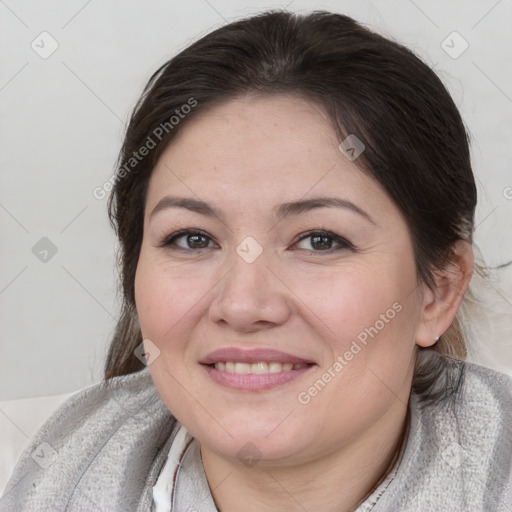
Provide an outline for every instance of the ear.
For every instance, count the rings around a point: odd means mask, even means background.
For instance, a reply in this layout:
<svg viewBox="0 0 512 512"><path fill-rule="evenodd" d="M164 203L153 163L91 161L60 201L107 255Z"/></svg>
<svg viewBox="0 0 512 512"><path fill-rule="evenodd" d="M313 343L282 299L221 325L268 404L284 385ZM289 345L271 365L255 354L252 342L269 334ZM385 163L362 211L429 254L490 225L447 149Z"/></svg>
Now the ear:
<svg viewBox="0 0 512 512"><path fill-rule="evenodd" d="M434 278L435 284L433 288L424 286L421 302L420 318L416 331L416 344L422 347L428 347L434 345L439 337L447 330L453 321L467 289L473 272L473 265L474 261L472 247L467 241L459 240L454 244L452 258L445 268L434 271Z"/></svg>

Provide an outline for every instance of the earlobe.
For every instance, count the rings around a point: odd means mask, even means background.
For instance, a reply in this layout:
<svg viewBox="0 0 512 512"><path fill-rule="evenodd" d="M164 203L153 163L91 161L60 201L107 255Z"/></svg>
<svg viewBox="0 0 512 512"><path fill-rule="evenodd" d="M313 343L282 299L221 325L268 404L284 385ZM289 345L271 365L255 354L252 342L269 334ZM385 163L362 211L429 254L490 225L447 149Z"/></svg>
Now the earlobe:
<svg viewBox="0 0 512 512"><path fill-rule="evenodd" d="M418 346L425 347L433 346L442 332L438 332L437 321L436 295L434 290L424 285L420 306L421 308L419 322L417 326L415 339Z"/></svg>
<svg viewBox="0 0 512 512"><path fill-rule="evenodd" d="M468 287L473 271L473 253L471 245L467 241L459 240L454 244L452 260L442 269L436 270L434 274L435 285L433 289L425 287L421 306L420 319L416 332L416 344L422 347L429 347L435 344L439 338L450 326L453 321Z"/></svg>

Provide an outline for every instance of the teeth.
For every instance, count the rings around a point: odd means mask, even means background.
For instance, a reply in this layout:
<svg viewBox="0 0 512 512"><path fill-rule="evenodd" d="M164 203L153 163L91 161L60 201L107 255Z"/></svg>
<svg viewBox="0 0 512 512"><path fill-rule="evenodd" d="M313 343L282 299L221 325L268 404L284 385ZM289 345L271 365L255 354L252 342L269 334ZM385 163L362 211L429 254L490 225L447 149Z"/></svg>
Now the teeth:
<svg viewBox="0 0 512 512"><path fill-rule="evenodd" d="M254 363L252 364L250 369L250 373L257 374L269 373L268 372L268 364L265 362L257 362L259 363Z"/></svg>
<svg viewBox="0 0 512 512"><path fill-rule="evenodd" d="M282 364L277 362L271 362L269 365L269 372L272 373L277 373L281 371L282 371Z"/></svg>
<svg viewBox="0 0 512 512"><path fill-rule="evenodd" d="M245 363L229 361L225 362L218 362L214 364L215 369L229 373L246 374L254 374L277 373L284 371L296 370L307 367L307 364L295 364L289 363L269 362Z"/></svg>
<svg viewBox="0 0 512 512"><path fill-rule="evenodd" d="M235 368L234 372L238 374L249 374L251 371L251 365L247 363L241 363L237 362L236 364L235 362Z"/></svg>

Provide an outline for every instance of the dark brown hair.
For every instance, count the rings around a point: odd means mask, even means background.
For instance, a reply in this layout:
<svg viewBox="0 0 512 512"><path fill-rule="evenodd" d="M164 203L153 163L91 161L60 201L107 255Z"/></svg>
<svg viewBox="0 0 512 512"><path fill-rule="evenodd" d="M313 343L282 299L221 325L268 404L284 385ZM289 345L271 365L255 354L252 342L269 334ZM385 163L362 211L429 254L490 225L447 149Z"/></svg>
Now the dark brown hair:
<svg viewBox="0 0 512 512"><path fill-rule="evenodd" d="M347 16L325 12L300 15L282 11L271 11L223 26L195 42L166 63L152 75L132 114L118 161L117 177L109 202L109 215L120 241L119 259L123 299L123 307L106 362L105 379L130 373L145 367L132 353L142 339L135 308L134 281L142 239L146 192L151 173L161 153L188 121L210 107L245 93L285 93L297 95L322 107L341 141L351 134L363 141L366 149L355 162L360 169L382 185L403 214L411 234L419 282L433 286L433 272L449 263L455 241L462 239L472 242L476 201L476 189L470 161L468 136L457 108L442 82L433 71L408 49L369 30ZM466 355L466 345L457 319L432 349L462 360ZM433 384L443 378L443 366L436 363L416 368L415 388L425 398L432 397ZM150 138L154 147L134 166L133 156ZM176 115L193 102L195 107L177 121ZM443 389L458 388L447 382Z"/></svg>

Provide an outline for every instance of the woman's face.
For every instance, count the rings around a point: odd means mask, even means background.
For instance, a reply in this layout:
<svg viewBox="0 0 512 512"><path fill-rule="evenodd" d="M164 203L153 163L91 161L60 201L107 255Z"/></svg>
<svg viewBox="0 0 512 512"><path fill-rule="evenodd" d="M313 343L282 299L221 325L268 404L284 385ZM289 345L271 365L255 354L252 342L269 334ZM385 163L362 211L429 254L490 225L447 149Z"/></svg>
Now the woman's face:
<svg viewBox="0 0 512 512"><path fill-rule="evenodd" d="M150 365L151 376L166 406L204 447L232 461L251 456L269 464L300 463L340 450L368 434L382 432L405 413L413 371L415 336L420 320L421 292L418 288L411 239L403 218L382 187L360 171L338 147L340 142L320 109L300 99L284 95L268 97L247 96L223 104L190 120L161 156L151 178L146 203L143 241L135 279L136 305L147 350L157 356Z"/></svg>

